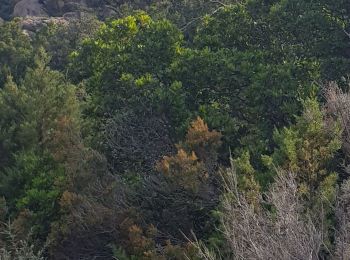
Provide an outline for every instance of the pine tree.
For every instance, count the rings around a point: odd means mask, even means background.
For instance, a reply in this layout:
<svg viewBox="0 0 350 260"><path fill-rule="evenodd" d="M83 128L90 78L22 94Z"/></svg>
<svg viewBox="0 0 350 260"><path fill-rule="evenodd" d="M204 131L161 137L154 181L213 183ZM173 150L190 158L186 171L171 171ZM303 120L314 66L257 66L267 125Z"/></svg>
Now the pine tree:
<svg viewBox="0 0 350 260"><path fill-rule="evenodd" d="M10 77L5 86L0 92L0 152L1 156L0 169L1 176L0 185L0 196L4 196L9 206L9 214L16 218L18 213L24 210L29 210L28 222L33 224L35 235L41 235L47 234L51 222L57 218L58 200L65 184L66 172L64 167L68 161L68 157L77 143L76 137L79 132L79 124L78 119L79 109L75 94L75 88L65 81L64 77L59 72L51 71L46 65L49 59L41 49L35 59L35 67L28 70L21 84L16 84Z"/></svg>
<svg viewBox="0 0 350 260"><path fill-rule="evenodd" d="M288 172L292 172L296 174L299 185L299 189L300 193L309 197L313 197L320 188L332 179L334 179L334 175L329 167L331 162L334 158L336 153L341 147L341 135L342 131L340 126L336 121L326 117L320 107L319 103L314 99L309 99L305 101L303 114L297 118L296 124L289 127L284 128L280 131L276 130L274 134L274 139L277 145L277 147L271 157L263 156L265 163L273 168L280 168Z"/></svg>

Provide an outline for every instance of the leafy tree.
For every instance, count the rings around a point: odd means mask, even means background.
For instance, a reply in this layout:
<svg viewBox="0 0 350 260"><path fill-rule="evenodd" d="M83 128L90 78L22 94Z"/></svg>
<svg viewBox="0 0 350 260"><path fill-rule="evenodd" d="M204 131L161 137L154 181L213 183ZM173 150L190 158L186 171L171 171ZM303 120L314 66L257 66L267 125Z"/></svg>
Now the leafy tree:
<svg viewBox="0 0 350 260"><path fill-rule="evenodd" d="M232 49L236 49L242 51L246 51L250 49L261 49L265 48L269 42L269 36L267 29L262 24L257 22L255 17L250 12L246 5L240 4L236 4L234 5L229 5L224 8L219 9L215 16L208 16L204 17L199 26L194 41L194 45L202 48L208 46L212 50L218 50L223 48Z"/></svg>
<svg viewBox="0 0 350 260"><path fill-rule="evenodd" d="M306 1L290 0L288 1L282 1L278 2L271 7L268 19L271 29L271 34L277 36L273 38L272 50L276 49L280 49L281 57L292 57L314 59L320 62L321 75L323 79L332 80L337 80L348 72L349 68L349 41L347 36L344 32L344 28L346 24L342 18L341 14L333 11L337 8L342 1L318 1L320 2ZM283 45L283 49L279 48Z"/></svg>
<svg viewBox="0 0 350 260"><path fill-rule="evenodd" d="M104 25L96 37L85 41L81 51L77 53L75 66L79 68L79 73L83 76L90 78L88 85L88 91L92 94L98 108L98 114L111 113L116 109L129 104L133 101L135 104L139 103L141 97L144 99L143 104L152 95L156 95L158 90L154 87L160 86L159 80L165 76L166 70L177 51L180 46L182 37L178 30L167 21L153 21L149 16L144 13L139 14L110 22Z"/></svg>
<svg viewBox="0 0 350 260"><path fill-rule="evenodd" d="M184 32L185 37L190 40L193 38L195 30L197 25L200 21L205 15L211 15L215 14L218 10L227 4L235 2L231 0L225 0L218 2L214 1L196 0L156 0L152 1L148 7L146 7L146 11L150 13L152 17L161 18L165 18L169 20Z"/></svg>
<svg viewBox="0 0 350 260"><path fill-rule="evenodd" d="M334 207L346 216L346 183L337 207L335 207L337 183L348 177L345 173L338 178L339 158L348 163L348 109L345 77L349 70L350 3L344 0L249 0L245 1L163 0L134 1L126 0L86 0L87 8L101 18L111 16L118 19L104 22L88 17L46 27L30 37L23 33L20 21L5 22L0 29L0 220L13 219L17 235L22 239L31 228L35 239L49 242L47 256L53 259L88 259L96 257L104 259L199 259L212 256L210 249L201 251L204 242L220 247L225 258L231 259L235 255L244 258L271 258L310 255L314 258L329 258L334 243L338 255L346 253L339 242L343 237L347 244L345 217L335 216ZM78 5L53 0L43 2L49 13L57 14L80 9ZM339 87L328 88L326 109L313 97L320 96L319 81L336 80ZM199 240L197 246L186 243L193 230ZM9 13L10 2L6 1L0 6L0 15ZM338 225L341 229L337 238L332 236ZM219 233L215 231L220 219L223 224ZM321 234L324 240L324 247L319 250ZM7 243L0 235L0 247ZM53 57L49 60L41 46ZM229 171L219 170L231 164ZM6 249L3 254L17 254ZM270 250L271 244L277 244L275 249ZM73 81L79 88L69 83L68 79ZM315 221L319 215L323 221Z"/></svg>
<svg viewBox="0 0 350 260"><path fill-rule="evenodd" d="M144 13L140 13L110 22L103 25L96 37L85 41L80 51L74 54L75 58L74 67L80 76L77 80L85 79L86 90L89 96L88 103L84 113L91 123L91 133L104 129L103 123L104 119L114 117L114 115L127 113L136 114L142 117L152 117L157 116L180 126L185 125L188 114L184 107L181 84L167 80L167 71L170 64L181 46L182 40L182 35L176 28L167 21L154 21ZM99 143L104 142L103 136L95 137L91 140L100 148ZM173 128L173 135L177 128Z"/></svg>
<svg viewBox="0 0 350 260"><path fill-rule="evenodd" d="M216 51L210 50L209 46L201 50L193 50L187 49L181 52L176 61L172 65L172 71L173 77L182 82L187 106L190 111L199 111L205 115L205 119L214 124L210 126L221 128L227 142L225 148L232 147L236 155L242 153L236 149L241 146L246 146L251 153L255 165L257 161L257 155L271 148L271 126L280 127L293 122L295 113L301 112L301 99L306 97L315 91L316 87L311 84L312 80L318 77L317 66L308 63L292 62L275 63L270 60L267 53L258 51L239 51L223 48ZM215 121L224 121L226 125L219 125Z"/></svg>

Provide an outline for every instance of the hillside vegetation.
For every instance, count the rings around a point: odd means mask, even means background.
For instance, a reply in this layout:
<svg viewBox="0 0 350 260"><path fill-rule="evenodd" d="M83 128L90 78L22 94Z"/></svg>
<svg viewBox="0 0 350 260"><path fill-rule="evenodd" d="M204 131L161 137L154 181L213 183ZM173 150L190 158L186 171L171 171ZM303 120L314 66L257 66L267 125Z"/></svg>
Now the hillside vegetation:
<svg viewBox="0 0 350 260"><path fill-rule="evenodd" d="M23 1L5 1L0 4L0 14L6 21L0 23L0 259L102 259L139 260L300 259L350 259L350 81L350 2L345 0L273 0L211 1L206 0L92 1L36 1L43 13L17 18L18 4L26 5Z"/></svg>

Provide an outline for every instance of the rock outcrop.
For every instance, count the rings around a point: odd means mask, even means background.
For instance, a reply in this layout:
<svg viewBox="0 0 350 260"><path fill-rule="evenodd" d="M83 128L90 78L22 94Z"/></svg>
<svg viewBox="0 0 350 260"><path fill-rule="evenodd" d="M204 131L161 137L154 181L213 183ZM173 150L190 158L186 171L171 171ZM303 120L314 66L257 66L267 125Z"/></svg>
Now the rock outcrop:
<svg viewBox="0 0 350 260"><path fill-rule="evenodd" d="M62 17L33 17L35 16L30 17L28 16L21 19L20 22L24 33L30 36L30 37L34 37L36 33L42 29L42 28L50 25L51 24L55 24L66 25L69 23L69 19Z"/></svg>
<svg viewBox="0 0 350 260"><path fill-rule="evenodd" d="M0 0L0 18L7 20L16 17L78 17L82 13L87 13L95 15L100 18L104 19L105 18L118 16L119 11L118 6L123 4L126 0L118 0L112 5L106 0Z"/></svg>
<svg viewBox="0 0 350 260"><path fill-rule="evenodd" d="M25 33L31 36L33 35L42 28L52 23L57 24L64 24L68 23L72 19L78 19L82 16L81 12L91 12L94 10L89 10L86 4L85 0L13 0L15 5L14 6L12 17L22 17L21 21L22 27Z"/></svg>
<svg viewBox="0 0 350 260"><path fill-rule="evenodd" d="M85 0L43 0L43 6L44 4L46 10L50 16L62 16L67 13L77 12L84 11L91 11L93 10L89 10L88 6Z"/></svg>
<svg viewBox="0 0 350 260"><path fill-rule="evenodd" d="M31 16L39 17L43 17L48 16L43 5L38 1L40 0L20 0L14 7L13 16L16 17L33 17Z"/></svg>
<svg viewBox="0 0 350 260"><path fill-rule="evenodd" d="M42 17L49 16L58 17L63 16L67 14L71 16L74 12L78 13L82 11L85 12L93 12L93 9L89 8L85 0L20 0L14 5L14 9L11 17Z"/></svg>

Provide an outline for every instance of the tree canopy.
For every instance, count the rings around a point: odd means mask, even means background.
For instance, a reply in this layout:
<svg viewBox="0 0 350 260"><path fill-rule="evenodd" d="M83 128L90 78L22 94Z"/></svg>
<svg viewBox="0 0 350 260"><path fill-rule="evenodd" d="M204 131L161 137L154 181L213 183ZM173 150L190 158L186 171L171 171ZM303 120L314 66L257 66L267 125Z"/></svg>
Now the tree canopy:
<svg viewBox="0 0 350 260"><path fill-rule="evenodd" d="M0 6L0 15L9 20L0 25L0 259L180 259L349 259L349 180L350 100L348 75L350 70L350 4L344 0L253 0L233 1L174 0L126 1L87 1L83 3L40 1L50 15L60 15L66 12L75 17L63 23L47 23L34 32L24 31L23 21L35 18L10 19L11 0Z"/></svg>

